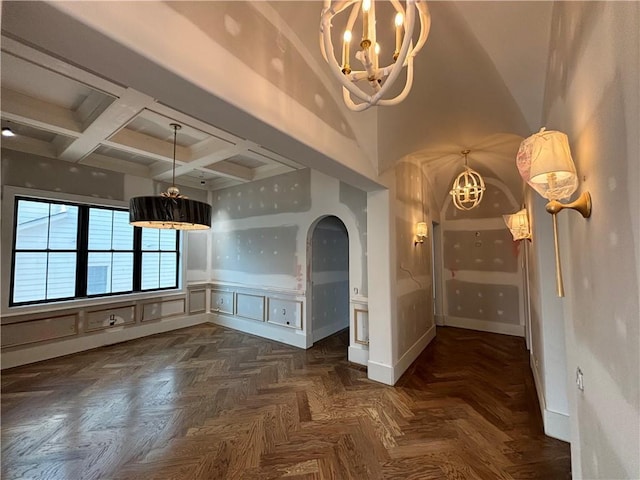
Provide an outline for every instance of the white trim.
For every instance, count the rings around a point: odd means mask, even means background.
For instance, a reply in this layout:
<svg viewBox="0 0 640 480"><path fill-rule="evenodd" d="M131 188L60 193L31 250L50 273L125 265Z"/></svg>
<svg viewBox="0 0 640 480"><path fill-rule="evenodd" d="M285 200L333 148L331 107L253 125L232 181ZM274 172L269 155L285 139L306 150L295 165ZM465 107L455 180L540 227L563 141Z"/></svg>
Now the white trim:
<svg viewBox="0 0 640 480"><path fill-rule="evenodd" d="M283 295L290 297L302 297L306 295L305 290L299 289L288 289L269 286L250 285L243 283L219 281L214 279L206 282L195 282L187 284L187 288L194 283L200 285L204 285L210 288L215 289L226 288L235 290L236 292L243 293L259 292L263 293L266 292L270 294Z"/></svg>
<svg viewBox="0 0 640 480"><path fill-rule="evenodd" d="M214 324L220 325L234 330L272 340L303 349L309 348L312 345L307 345L307 339L305 334L299 330L293 330L289 327L279 326L272 323L268 323L258 320L245 319L235 316L231 316L215 313L210 313L208 321Z"/></svg>
<svg viewBox="0 0 640 480"><path fill-rule="evenodd" d="M481 320L472 319L450 316L444 316L444 325L454 327L508 335L515 336L524 337L524 325L507 324L498 322L492 322Z"/></svg>
<svg viewBox="0 0 640 480"><path fill-rule="evenodd" d="M348 358L349 362L355 363L360 365L367 366L369 358L369 353L368 348L360 345L353 345L348 347Z"/></svg>
<svg viewBox="0 0 640 480"><path fill-rule="evenodd" d="M406 352L393 367L384 364L369 360L367 363L368 369L368 378L388 385L394 385L402 375L417 358L436 335L436 326L432 325L426 333L410 348Z"/></svg>
<svg viewBox="0 0 640 480"><path fill-rule="evenodd" d="M571 438L570 418L569 415L553 411L546 408L546 403L544 395L544 391L537 367L535 365L534 355L530 355L530 366L533 374L535 386L538 398L543 421L544 431L546 435L563 441L570 442Z"/></svg>
<svg viewBox="0 0 640 480"><path fill-rule="evenodd" d="M394 372L394 384L399 380L402 375L418 357L436 335L436 326L432 325L422 337L410 348L404 354L395 365L393 370Z"/></svg>
<svg viewBox="0 0 640 480"><path fill-rule="evenodd" d="M384 364L370 360L368 360L367 365L368 370L367 375L370 380L373 380L384 384L393 386L395 382L394 379L394 370L392 366Z"/></svg>
<svg viewBox="0 0 640 480"><path fill-rule="evenodd" d="M173 317L164 320L131 326L115 327L95 334L89 333L79 337L11 351L3 351L1 355L2 369L9 368L67 355L152 335L157 334L205 323L208 318L207 314Z"/></svg>

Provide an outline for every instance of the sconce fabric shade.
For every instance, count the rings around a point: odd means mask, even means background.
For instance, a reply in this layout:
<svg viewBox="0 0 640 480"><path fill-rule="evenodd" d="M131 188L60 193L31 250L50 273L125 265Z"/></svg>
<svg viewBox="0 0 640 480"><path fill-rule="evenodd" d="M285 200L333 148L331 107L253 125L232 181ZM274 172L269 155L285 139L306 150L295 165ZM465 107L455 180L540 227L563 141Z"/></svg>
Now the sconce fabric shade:
<svg viewBox="0 0 640 480"><path fill-rule="evenodd" d="M503 215L503 218L513 237L514 242L515 241L526 239L531 240L531 234L527 211L525 208L513 214L507 215Z"/></svg>
<svg viewBox="0 0 640 480"><path fill-rule="evenodd" d="M521 176L528 184L542 196L550 200L557 200L569 197L577 189L578 179L574 163L571 154L566 134L558 131L546 131L543 127L539 132L529 137L522 142L517 155L516 163Z"/></svg>
<svg viewBox="0 0 640 480"><path fill-rule="evenodd" d="M182 197L158 196L146 196L131 198L129 207L130 219L130 224L140 227L165 229L188 230L201 230L210 228L212 212L209 204Z"/></svg>
<svg viewBox="0 0 640 480"><path fill-rule="evenodd" d="M427 225L426 222L418 222L416 225L416 234L417 236L422 238L426 238L428 235Z"/></svg>

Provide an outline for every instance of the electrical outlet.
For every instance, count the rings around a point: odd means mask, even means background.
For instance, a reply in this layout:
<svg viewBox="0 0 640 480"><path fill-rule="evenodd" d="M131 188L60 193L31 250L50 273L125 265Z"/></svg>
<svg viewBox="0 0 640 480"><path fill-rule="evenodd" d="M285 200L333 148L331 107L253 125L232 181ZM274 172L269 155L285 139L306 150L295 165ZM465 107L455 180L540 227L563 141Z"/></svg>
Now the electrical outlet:
<svg viewBox="0 0 640 480"><path fill-rule="evenodd" d="M577 366L576 373L576 383L577 387L580 391L584 391L584 384L583 373L579 366L578 368Z"/></svg>

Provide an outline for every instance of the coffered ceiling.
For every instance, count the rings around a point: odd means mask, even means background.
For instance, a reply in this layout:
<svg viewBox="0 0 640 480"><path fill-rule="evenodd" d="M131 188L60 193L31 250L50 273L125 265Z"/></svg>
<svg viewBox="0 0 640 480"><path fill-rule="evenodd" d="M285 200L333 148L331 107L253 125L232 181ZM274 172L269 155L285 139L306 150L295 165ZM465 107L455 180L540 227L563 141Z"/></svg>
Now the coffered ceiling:
<svg viewBox="0 0 640 480"><path fill-rule="evenodd" d="M3 138L2 147L80 164L89 165L162 181L170 181L172 177L173 145L173 128L169 125L176 122L182 126L177 135L175 183L199 188L214 189L284 173L302 167L297 163L273 152L245 138L241 138L175 110L136 90L123 87L5 37L2 41L1 102L2 127L9 127L16 133L15 137Z"/></svg>

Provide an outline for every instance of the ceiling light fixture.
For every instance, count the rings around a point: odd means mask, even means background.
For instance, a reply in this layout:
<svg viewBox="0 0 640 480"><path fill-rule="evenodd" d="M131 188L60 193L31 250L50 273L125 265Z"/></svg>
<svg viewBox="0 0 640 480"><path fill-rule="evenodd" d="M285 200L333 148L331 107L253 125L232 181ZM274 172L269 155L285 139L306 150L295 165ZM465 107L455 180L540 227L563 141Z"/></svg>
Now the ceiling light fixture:
<svg viewBox="0 0 640 480"><path fill-rule="evenodd" d="M189 199L181 194L175 184L175 174L177 131L182 127L177 124L173 123L169 125L173 128L173 159L172 186L158 196L147 196L130 198L130 224L140 227L164 229L189 230L199 230L211 228L211 208L209 204Z"/></svg>
<svg viewBox="0 0 640 480"><path fill-rule="evenodd" d="M471 151L467 149L460 152L464 156L465 170L457 176L453 183L453 187L449 194L453 197L453 202L456 208L467 211L477 207L480 203L483 197L484 192L486 189L483 179L479 173L468 167L468 155Z"/></svg>
<svg viewBox="0 0 640 480"><path fill-rule="evenodd" d="M381 46L377 43L376 26L376 2L372 0L357 0L337 1L325 0L325 6L322 12L320 29L322 53L330 68L343 87L343 99L348 108L354 111L362 111L374 105L388 106L398 104L406 98L412 86L413 78L413 59L426 42L430 29L431 19L426 3L422 0L405 0L405 9L399 0L389 0L396 12L395 19L395 47L393 55L389 55L390 64L386 66L379 66ZM342 38L342 63L337 62L331 35L332 18L352 6ZM361 34L360 49L356 51L355 57L362 65L364 70L352 70L350 62L350 46L355 26L359 12L361 16ZM394 98L384 98L402 70L407 66L406 81L403 90ZM416 11L420 22L420 34L414 46L412 38L415 22ZM370 86L364 89L359 86L359 82L366 83ZM354 103L354 97L360 102Z"/></svg>
<svg viewBox="0 0 640 480"><path fill-rule="evenodd" d="M1 131L1 135L4 137L13 137L16 135L11 128L7 127L3 127Z"/></svg>

